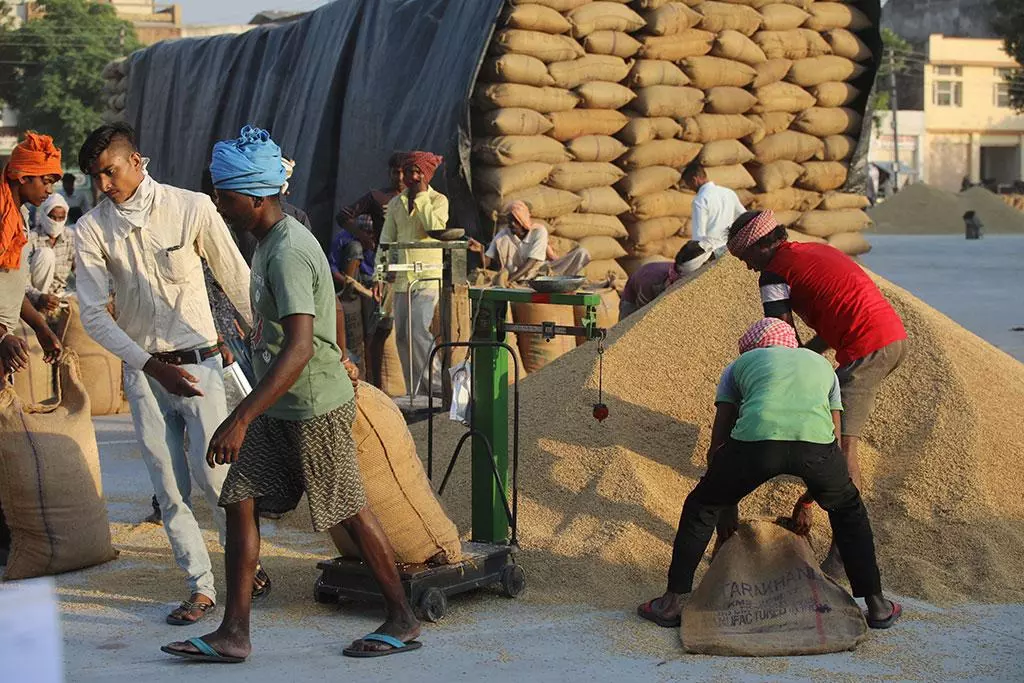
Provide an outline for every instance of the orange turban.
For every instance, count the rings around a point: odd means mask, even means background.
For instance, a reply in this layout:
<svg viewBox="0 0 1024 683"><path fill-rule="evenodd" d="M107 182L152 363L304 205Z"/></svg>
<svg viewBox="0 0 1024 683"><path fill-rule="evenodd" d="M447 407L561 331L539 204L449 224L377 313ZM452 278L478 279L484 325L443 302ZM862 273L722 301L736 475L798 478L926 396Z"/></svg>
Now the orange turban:
<svg viewBox="0 0 1024 683"><path fill-rule="evenodd" d="M18 181L25 177L62 175L61 152L54 145L51 137L28 132L22 142L14 148L9 161L4 170L4 179L0 184L0 269L11 271L19 269L21 265L22 248L27 243L20 207L16 205L7 180Z"/></svg>

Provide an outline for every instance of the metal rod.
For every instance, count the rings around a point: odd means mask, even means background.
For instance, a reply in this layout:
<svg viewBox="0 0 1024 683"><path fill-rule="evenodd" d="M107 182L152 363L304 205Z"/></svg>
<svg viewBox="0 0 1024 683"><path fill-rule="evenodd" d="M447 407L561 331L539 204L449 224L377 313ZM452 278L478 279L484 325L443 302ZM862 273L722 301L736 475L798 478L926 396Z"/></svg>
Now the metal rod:
<svg viewBox="0 0 1024 683"><path fill-rule="evenodd" d="M890 71L891 97L890 107L892 116L893 146L894 163L893 168L894 193L899 192L899 145L898 124L897 120L898 116L898 104L896 80L895 60L892 47L888 48L888 62Z"/></svg>

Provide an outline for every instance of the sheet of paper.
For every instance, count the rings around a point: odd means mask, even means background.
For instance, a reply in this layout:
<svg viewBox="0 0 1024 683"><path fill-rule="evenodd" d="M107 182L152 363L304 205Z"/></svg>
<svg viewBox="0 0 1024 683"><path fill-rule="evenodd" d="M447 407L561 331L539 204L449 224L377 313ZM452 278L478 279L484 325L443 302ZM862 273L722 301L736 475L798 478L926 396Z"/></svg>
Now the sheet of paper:
<svg viewBox="0 0 1024 683"><path fill-rule="evenodd" d="M0 678L11 681L32 681L36 683L64 683L62 645L57 601L53 581L49 578L0 583L0 661L4 670Z"/></svg>

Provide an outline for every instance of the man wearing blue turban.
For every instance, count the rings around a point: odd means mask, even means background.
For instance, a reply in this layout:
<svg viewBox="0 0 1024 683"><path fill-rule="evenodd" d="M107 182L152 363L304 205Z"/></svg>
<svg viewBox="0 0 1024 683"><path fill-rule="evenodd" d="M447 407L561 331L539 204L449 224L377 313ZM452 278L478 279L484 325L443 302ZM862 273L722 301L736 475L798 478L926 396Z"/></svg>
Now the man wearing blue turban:
<svg viewBox="0 0 1024 683"><path fill-rule="evenodd" d="M280 150L265 130L246 126L238 139L216 143L210 168L219 212L237 229L250 232L258 242L252 261L250 291L254 317L252 345L256 386L213 435L207 455L209 466L231 464L219 501L227 516L226 571L229 597L221 627L209 635L163 646L163 652L199 661L242 662L250 653L250 585L256 571L260 542L255 500L262 510L284 513L295 508L305 493L315 531L328 531L340 550L347 535L354 540L385 597L387 620L377 631L354 642L344 653L356 657L380 656L419 649L420 626L406 598L397 570L394 553L377 519L367 505L351 428L356 416L355 389L342 363L336 336L336 307L331 269L319 243L306 228L282 212L280 192L285 179Z"/></svg>

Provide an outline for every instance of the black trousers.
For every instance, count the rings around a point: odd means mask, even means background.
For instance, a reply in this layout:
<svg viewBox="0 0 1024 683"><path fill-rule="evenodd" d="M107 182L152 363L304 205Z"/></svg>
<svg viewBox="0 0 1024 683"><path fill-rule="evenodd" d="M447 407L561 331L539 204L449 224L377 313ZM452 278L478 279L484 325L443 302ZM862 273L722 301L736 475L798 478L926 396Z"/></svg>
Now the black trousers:
<svg viewBox="0 0 1024 683"><path fill-rule="evenodd" d="M802 478L816 502L828 512L835 542L842 557L854 596L863 597L882 593L875 552L872 529L860 493L851 480L843 453L837 441L827 445L802 442L769 441L743 442L730 439L714 456L708 470L686 499L674 544L672 563L669 571L668 591L688 594L692 589L694 573L706 550L716 526L720 512L735 504L762 484L776 476L786 474Z"/></svg>

